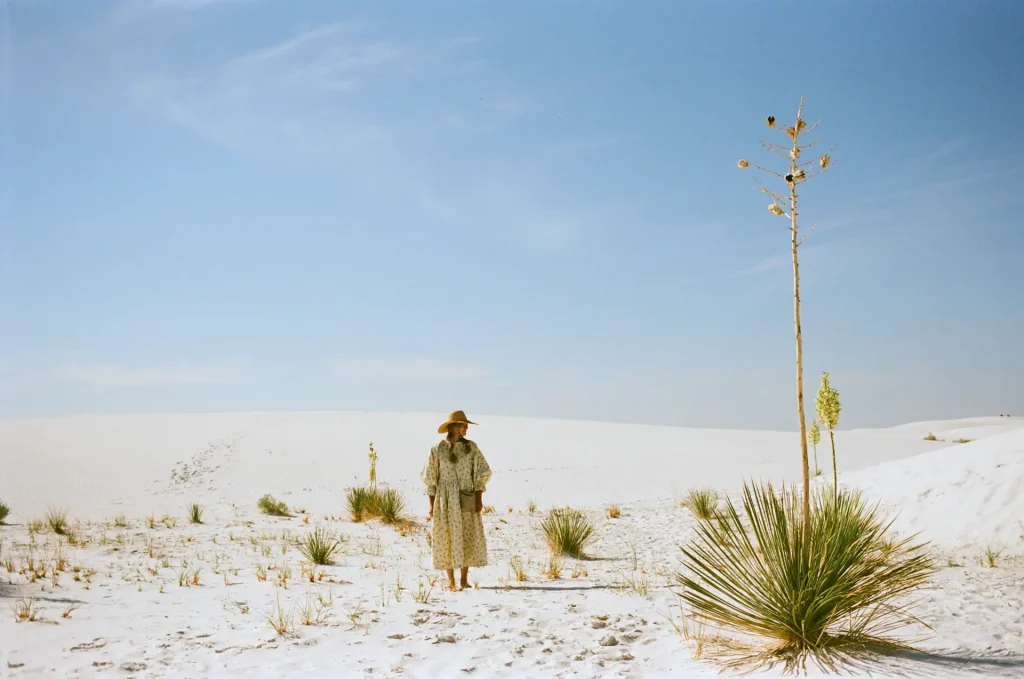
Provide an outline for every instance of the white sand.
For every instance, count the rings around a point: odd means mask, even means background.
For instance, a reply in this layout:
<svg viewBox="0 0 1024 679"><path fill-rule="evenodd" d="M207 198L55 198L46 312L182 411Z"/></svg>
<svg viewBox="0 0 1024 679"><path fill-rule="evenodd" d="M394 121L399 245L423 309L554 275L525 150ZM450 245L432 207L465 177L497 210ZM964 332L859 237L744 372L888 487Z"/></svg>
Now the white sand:
<svg viewBox="0 0 1024 679"><path fill-rule="evenodd" d="M666 618L678 613L668 584L678 562L678 546L692 534L693 520L677 499L689 487L711 485L731 493L747 478L794 481L800 477L796 435L773 432L707 430L487 417L471 432L496 472L484 501L498 512L485 517L492 565L471 573L480 590L449 594L436 587L425 605L412 596L432 576L425 532L404 536L385 526L344 521L344 489L367 479L367 444L372 440L380 454L378 477L403 491L420 522L427 506L417 476L443 414L259 413L226 415L106 417L0 422L0 497L13 509L0 533L0 560L12 559L14 573L0 568L0 598L6 604L33 595L48 622L15 624L12 613L0 609L0 676L292 677L347 676L476 677L717 676L717 668L695 658L696 642L682 639ZM895 670L925 670L934 676L1024 676L1024 436L1024 419L995 417L838 432L840 481L899 511L896 527L932 541L945 566L921 596L920 615L934 630L922 647L960 660L906 662ZM525 512L531 498L540 509L567 504L589 510L597 527L591 562L566 561L561 580L549 580L539 573L546 554L537 529L542 515ZM54 586L49 575L32 583L21 571L30 553L27 523L54 505L66 506L90 545L63 547L69 566ZM286 538L300 535L321 524L347 537L342 555L317 584L302 580L302 557ZM330 620L278 638L263 615L279 600L286 610L300 605L316 592L333 598ZM259 515L254 502L266 492L307 511L309 520ZM31 553L35 560L54 562L55 537L42 533ZM527 582L505 585L514 554L529 562ZM186 524L186 506L193 501L207 506L204 526ZM179 587L178 572L199 568L199 586ZM176 516L177 526L148 528L146 517ZM995 569L979 562L988 547L1003 552ZM649 582L646 595L619 587L629 579ZM622 505L623 517L608 520L602 509L612 501ZM821 468L831 470L827 443L817 450ZM929 431L941 439L978 439L966 444L922 440ZM293 573L285 588L273 584L286 565ZM60 613L71 601L82 603L66 620ZM118 513L130 520L127 529L111 525ZM598 641L615 634L620 644L604 648ZM267 582L257 580L258 565L269 568Z"/></svg>

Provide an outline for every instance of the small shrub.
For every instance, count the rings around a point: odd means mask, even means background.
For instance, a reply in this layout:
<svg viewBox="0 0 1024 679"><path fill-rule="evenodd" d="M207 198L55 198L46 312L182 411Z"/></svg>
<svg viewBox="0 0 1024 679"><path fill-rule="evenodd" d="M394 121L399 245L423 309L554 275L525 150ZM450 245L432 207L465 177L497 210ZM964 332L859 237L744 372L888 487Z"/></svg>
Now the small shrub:
<svg viewBox="0 0 1024 679"><path fill-rule="evenodd" d="M613 503L607 507L607 514L608 518L613 519L619 518L621 515L621 510L618 505Z"/></svg>
<svg viewBox="0 0 1024 679"><path fill-rule="evenodd" d="M397 489L389 488L383 491L374 489L376 496L373 503L377 515L381 518L382 522L388 525L395 525L403 521L403 517L406 506L403 498Z"/></svg>
<svg viewBox="0 0 1024 679"><path fill-rule="evenodd" d="M1001 556L1003 552L995 550L988 546L985 553L985 561L989 568L996 568L998 560Z"/></svg>
<svg viewBox="0 0 1024 679"><path fill-rule="evenodd" d="M203 522L204 507L196 503L193 503L188 506L188 514L190 523L197 524L202 524Z"/></svg>
<svg viewBox="0 0 1024 679"><path fill-rule="evenodd" d="M376 495L370 488L364 487L355 487L348 490L347 495L347 502L349 511L352 521L359 522L371 517L375 514L375 499Z"/></svg>
<svg viewBox="0 0 1024 679"><path fill-rule="evenodd" d="M258 500L257 505L261 513L273 516L289 516L289 510L287 504L274 498L271 494L267 494Z"/></svg>
<svg viewBox="0 0 1024 679"><path fill-rule="evenodd" d="M316 565L329 565L333 563L333 557L340 548L340 541L334 534L322 528L318 528L302 539L298 546L299 550L307 560Z"/></svg>
<svg viewBox="0 0 1024 679"><path fill-rule="evenodd" d="M924 438L925 441L936 441L938 440L936 436L932 433L928 433Z"/></svg>
<svg viewBox="0 0 1024 679"><path fill-rule="evenodd" d="M46 511L45 522L54 533L58 535L63 535L68 531L67 512L67 508L51 508Z"/></svg>
<svg viewBox="0 0 1024 679"><path fill-rule="evenodd" d="M528 508L527 509L529 514L534 514L537 510L537 505L535 501L531 499L528 504Z"/></svg>
<svg viewBox="0 0 1024 679"><path fill-rule="evenodd" d="M682 504L682 506L690 510L698 519L705 520L709 520L715 516L719 502L719 496L717 490L710 488L703 489L691 489Z"/></svg>
<svg viewBox="0 0 1024 679"><path fill-rule="evenodd" d="M0 524L4 523L10 512L10 507L0 500Z"/></svg>
<svg viewBox="0 0 1024 679"><path fill-rule="evenodd" d="M541 525L541 529L552 552L561 555L565 555L578 558L584 554L585 547L592 537L593 527L588 519L581 511L569 508L553 509L544 520Z"/></svg>
<svg viewBox="0 0 1024 679"><path fill-rule="evenodd" d="M114 526L120 528L127 528L129 524L124 514L119 514L121 515L116 516L114 520Z"/></svg>

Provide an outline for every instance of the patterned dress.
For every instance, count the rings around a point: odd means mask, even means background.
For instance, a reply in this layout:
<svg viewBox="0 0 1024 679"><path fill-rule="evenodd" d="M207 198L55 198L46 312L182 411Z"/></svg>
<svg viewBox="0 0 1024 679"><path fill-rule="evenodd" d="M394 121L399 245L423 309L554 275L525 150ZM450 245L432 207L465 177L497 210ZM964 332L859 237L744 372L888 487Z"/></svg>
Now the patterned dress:
<svg viewBox="0 0 1024 679"><path fill-rule="evenodd" d="M475 443L466 438L452 444L444 439L432 448L422 472L422 479L427 488L427 494L435 497L432 534L432 556L433 568L441 570L458 569L464 567L481 567L487 565L487 550L482 516L478 511L461 511L460 492L483 492L492 474L487 462ZM453 444L455 463L450 460Z"/></svg>

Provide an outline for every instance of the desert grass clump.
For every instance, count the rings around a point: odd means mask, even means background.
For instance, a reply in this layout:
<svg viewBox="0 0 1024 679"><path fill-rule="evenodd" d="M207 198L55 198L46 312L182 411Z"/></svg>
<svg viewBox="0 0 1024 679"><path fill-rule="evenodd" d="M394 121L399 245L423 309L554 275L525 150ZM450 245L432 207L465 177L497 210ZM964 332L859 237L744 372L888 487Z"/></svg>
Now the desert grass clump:
<svg viewBox="0 0 1024 679"><path fill-rule="evenodd" d="M608 518L613 519L619 518L621 515L621 509L617 504L613 503L607 507L607 514Z"/></svg>
<svg viewBox="0 0 1024 679"><path fill-rule="evenodd" d="M932 433L928 433L924 438L923 440L928 441L936 441L938 440L936 436Z"/></svg>
<svg viewBox="0 0 1024 679"><path fill-rule="evenodd" d="M706 521L714 518L718 510L719 500L719 495L717 490L713 488L708 488L696 489L689 489L687 496L682 502L682 506L690 510L696 518Z"/></svg>
<svg viewBox="0 0 1024 679"><path fill-rule="evenodd" d="M56 535L65 535L68 530L68 522L67 518L68 510L65 508L54 508L52 507L48 509L44 518L46 524Z"/></svg>
<svg viewBox="0 0 1024 679"><path fill-rule="evenodd" d="M953 440L953 443L962 444L970 443L974 440L970 439L964 438L961 438Z"/></svg>
<svg viewBox="0 0 1024 679"><path fill-rule="evenodd" d="M10 513L10 508L7 504L0 500L0 524L3 524Z"/></svg>
<svg viewBox="0 0 1024 679"><path fill-rule="evenodd" d="M266 494L257 501L257 506L261 513L273 516L290 516L287 504L274 498L271 494Z"/></svg>
<svg viewBox="0 0 1024 679"><path fill-rule="evenodd" d="M803 522L802 499L796 489L783 488L778 495L771 485L745 485L742 500L744 519L730 502L715 522L699 522L695 539L682 549L684 570L675 576L682 589L678 594L698 617L727 630L768 640L764 648L733 644L734 655L727 664L762 666L783 665L786 671L805 669L808 658L835 672L844 659L854 658L859 651L882 648L897 649L906 647L888 634L917 620L908 612L911 605L904 597L926 582L935 569L924 544L912 544L913 538L894 540L886 536L891 523L883 522L876 508L869 507L857 491L844 491L836 495L822 489L812 499L809 525Z"/></svg>
<svg viewBox="0 0 1024 679"><path fill-rule="evenodd" d="M40 608L37 607L33 597L19 599L11 605L11 609L14 615L15 622L32 622L41 621L45 619Z"/></svg>
<svg viewBox="0 0 1024 679"><path fill-rule="evenodd" d="M204 507L197 503L193 503L188 506L188 515L190 523L195 524L202 524L203 522Z"/></svg>
<svg viewBox="0 0 1024 679"><path fill-rule="evenodd" d="M990 568L996 568L998 561L1002 554L1001 550L995 550L991 547L986 548L984 563Z"/></svg>
<svg viewBox="0 0 1024 679"><path fill-rule="evenodd" d="M552 509L541 525L541 529L551 550L555 554L568 556L577 558L583 556L586 545L592 537L594 528L584 513L578 510L567 507Z"/></svg>
<svg viewBox="0 0 1024 679"><path fill-rule="evenodd" d="M333 558L340 549L341 543L334 533L318 528L300 540L298 550L307 560L316 565L329 565L333 563Z"/></svg>
<svg viewBox="0 0 1024 679"><path fill-rule="evenodd" d="M374 503L378 515L382 522L388 525L397 525L403 521L406 507L405 501L400 492L394 488L389 488L382 491L375 489L376 493L376 499Z"/></svg>

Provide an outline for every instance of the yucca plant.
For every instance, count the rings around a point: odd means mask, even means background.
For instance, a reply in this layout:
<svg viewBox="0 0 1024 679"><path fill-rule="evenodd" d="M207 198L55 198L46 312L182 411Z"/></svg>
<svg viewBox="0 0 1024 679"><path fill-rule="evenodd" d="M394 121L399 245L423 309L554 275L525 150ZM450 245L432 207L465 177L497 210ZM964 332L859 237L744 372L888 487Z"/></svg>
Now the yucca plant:
<svg viewBox="0 0 1024 679"><path fill-rule="evenodd" d="M541 529L552 552L557 555L564 555L577 558L583 556L586 545L593 536L593 526L584 513L578 510L570 508L557 508L550 511L541 524Z"/></svg>
<svg viewBox="0 0 1024 679"><path fill-rule="evenodd" d="M404 499L398 490L394 488L388 488L382 491L374 489L376 496L374 499L375 511L376 515L380 517L383 523L389 525L394 525L403 521L406 506Z"/></svg>
<svg viewBox="0 0 1024 679"><path fill-rule="evenodd" d="M744 159L738 160L738 167L745 170L751 167L784 183L785 188L783 193L770 189L759 180L755 180L755 188L772 198L767 210L773 215L788 217L788 226L794 285L793 290L796 357L796 395L803 478L803 521L807 526L810 509L810 480L803 386L803 364L799 264L799 248L812 230L801 236L798 226L798 187L827 170L831 164L830 152L803 161L803 152L816 145L817 141L805 142L806 137L817 127L817 122L809 126L803 117L804 100L801 96L794 125L786 128L785 133L789 139L787 143L761 142L762 147L785 160L782 171L767 169ZM777 129L775 116L767 116L766 123L769 128Z"/></svg>
<svg viewBox="0 0 1024 679"><path fill-rule="evenodd" d="M365 487L355 487L347 490L347 502L352 521L359 522L374 516L376 509L376 494L373 489Z"/></svg>
<svg viewBox="0 0 1024 679"><path fill-rule="evenodd" d="M809 658L834 671L842 659L873 648L906 648L888 634L918 620L908 612L911 604L902 598L927 581L935 569L924 544L912 544L913 538L893 539L887 535L890 525L855 491L844 491L836 496L824 489L814 494L808 523L804 523L801 494L784 486L778 495L771 485L745 484L742 503L745 520L730 502L715 522L699 522L695 539L682 549L684 569L676 575L680 597L691 607L695 616L732 631L769 640L766 648L747 647L728 664L783 665L787 672L805 668Z"/></svg>
<svg viewBox="0 0 1024 679"><path fill-rule="evenodd" d="M340 540L331 532L321 528L317 529L303 537L298 546L299 551L307 560L316 565L329 565L333 563L333 558L340 548Z"/></svg>
<svg viewBox="0 0 1024 679"><path fill-rule="evenodd" d="M808 434L809 441L812 446L814 462L814 476L819 476L821 472L817 459L816 451L816 447L820 442L821 438L819 425L817 420L814 420Z"/></svg>
<svg viewBox="0 0 1024 679"><path fill-rule="evenodd" d="M193 503L188 506L188 514L190 522L194 524L201 524L205 508L197 503Z"/></svg>
<svg viewBox="0 0 1024 679"><path fill-rule="evenodd" d="M262 513L273 516L289 516L289 510L287 504L274 498L271 494L266 494L258 500L257 504L258 508Z"/></svg>
<svg viewBox="0 0 1024 679"><path fill-rule="evenodd" d="M686 499L682 502L682 506L690 510L698 519L705 520L709 520L715 516L719 502L719 496L717 490L713 488L706 488L702 489L689 489Z"/></svg>

